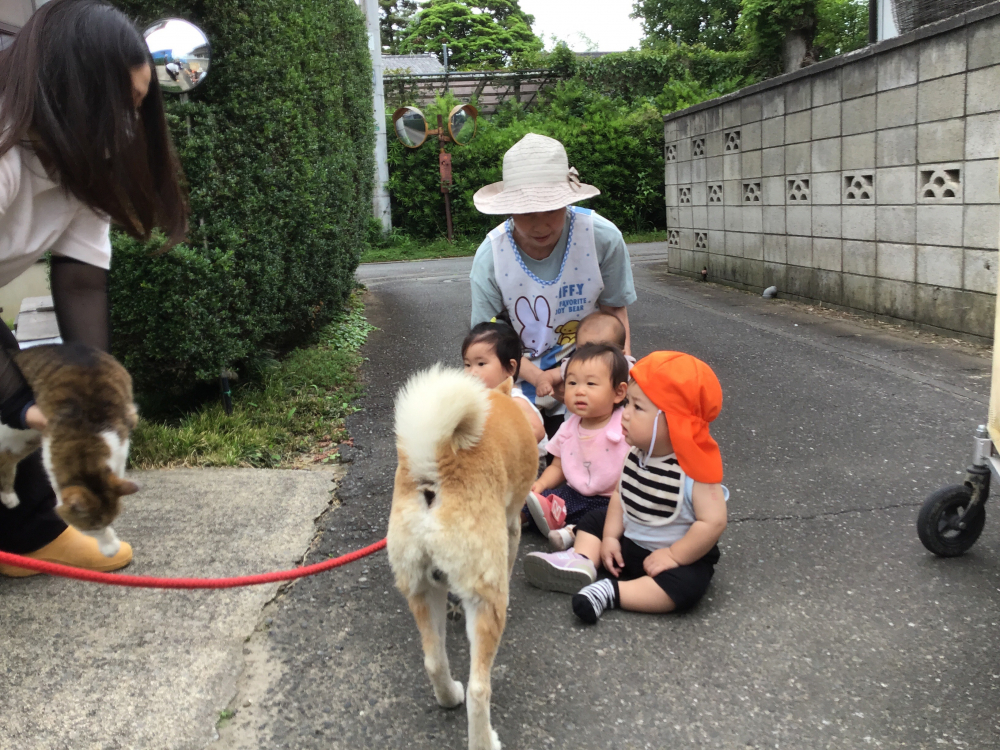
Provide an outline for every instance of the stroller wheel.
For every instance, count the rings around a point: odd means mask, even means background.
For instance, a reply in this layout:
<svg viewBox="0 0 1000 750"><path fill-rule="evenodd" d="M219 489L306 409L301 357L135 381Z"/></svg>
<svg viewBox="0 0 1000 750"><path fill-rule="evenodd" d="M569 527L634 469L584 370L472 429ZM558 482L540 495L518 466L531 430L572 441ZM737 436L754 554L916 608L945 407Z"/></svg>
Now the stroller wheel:
<svg viewBox="0 0 1000 750"><path fill-rule="evenodd" d="M981 504L968 511L968 507L972 497L972 490L966 485L954 485L941 489L930 495L922 507L917 522L918 536L926 549L939 556L950 557L960 556L973 546L982 532L985 522L985 507Z"/></svg>

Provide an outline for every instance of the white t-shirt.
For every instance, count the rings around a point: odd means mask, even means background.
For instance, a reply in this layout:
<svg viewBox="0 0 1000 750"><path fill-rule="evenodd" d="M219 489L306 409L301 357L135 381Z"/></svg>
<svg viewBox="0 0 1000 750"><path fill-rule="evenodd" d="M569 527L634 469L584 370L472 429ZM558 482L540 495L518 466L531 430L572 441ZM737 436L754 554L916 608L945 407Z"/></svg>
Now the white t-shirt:
<svg viewBox="0 0 1000 750"><path fill-rule="evenodd" d="M519 387L512 388L511 395L512 398L519 398L527 402L538 417L541 422L542 418L541 412L535 406L524 394ZM537 443L539 457L543 458L547 455L548 437L544 433L542 439Z"/></svg>
<svg viewBox="0 0 1000 750"><path fill-rule="evenodd" d="M47 251L106 269L110 267L111 252L109 219L101 216L48 177L38 158L32 150L16 145L0 158L0 287L15 279Z"/></svg>

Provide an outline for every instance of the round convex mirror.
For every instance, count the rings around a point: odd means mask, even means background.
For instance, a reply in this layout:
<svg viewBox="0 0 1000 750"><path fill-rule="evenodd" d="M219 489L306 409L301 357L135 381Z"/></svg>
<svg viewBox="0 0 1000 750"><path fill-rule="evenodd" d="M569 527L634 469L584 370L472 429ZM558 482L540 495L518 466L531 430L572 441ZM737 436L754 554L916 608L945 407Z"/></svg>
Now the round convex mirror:
<svg viewBox="0 0 1000 750"><path fill-rule="evenodd" d="M423 114L417 107L405 106L396 110L392 118L397 138L408 148L417 148L427 139L427 123Z"/></svg>
<svg viewBox="0 0 1000 750"><path fill-rule="evenodd" d="M470 104L456 106L449 115L448 126L452 139L459 145L467 145L473 138L476 132L478 112L476 108Z"/></svg>
<svg viewBox="0 0 1000 750"><path fill-rule="evenodd" d="M202 83L209 72L211 52L207 37L199 27L183 19L171 18L156 22L143 33L152 57L155 74L162 90L172 93L186 93Z"/></svg>

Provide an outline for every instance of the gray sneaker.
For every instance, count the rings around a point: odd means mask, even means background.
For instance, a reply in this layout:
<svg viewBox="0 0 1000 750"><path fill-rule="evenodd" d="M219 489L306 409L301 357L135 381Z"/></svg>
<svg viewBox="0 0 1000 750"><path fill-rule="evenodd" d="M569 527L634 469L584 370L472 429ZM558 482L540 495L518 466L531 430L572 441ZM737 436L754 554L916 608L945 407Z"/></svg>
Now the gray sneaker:
<svg viewBox="0 0 1000 750"><path fill-rule="evenodd" d="M572 550L552 553L532 552L524 558L524 572L529 583L540 589L572 594L577 593L581 588L594 582L597 576L596 568L590 560Z"/></svg>

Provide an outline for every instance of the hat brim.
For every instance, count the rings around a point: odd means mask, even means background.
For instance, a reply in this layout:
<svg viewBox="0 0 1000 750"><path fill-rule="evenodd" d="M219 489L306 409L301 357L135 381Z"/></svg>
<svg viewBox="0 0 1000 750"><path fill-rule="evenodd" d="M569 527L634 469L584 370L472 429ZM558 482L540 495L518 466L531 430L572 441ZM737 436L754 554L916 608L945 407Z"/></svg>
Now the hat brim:
<svg viewBox="0 0 1000 750"><path fill-rule="evenodd" d="M670 441L682 470L695 481L707 484L721 483L723 476L723 468L720 450L715 440L710 436L708 424L702 420L686 415L664 412L668 426Z"/></svg>
<svg viewBox="0 0 1000 750"><path fill-rule="evenodd" d="M581 184L574 189L568 181L563 184L544 184L505 190L503 182L493 183L478 190L473 197L474 206L483 214L521 214L556 210L599 195L601 191L591 185Z"/></svg>

